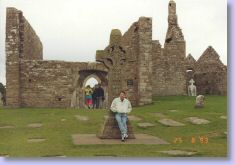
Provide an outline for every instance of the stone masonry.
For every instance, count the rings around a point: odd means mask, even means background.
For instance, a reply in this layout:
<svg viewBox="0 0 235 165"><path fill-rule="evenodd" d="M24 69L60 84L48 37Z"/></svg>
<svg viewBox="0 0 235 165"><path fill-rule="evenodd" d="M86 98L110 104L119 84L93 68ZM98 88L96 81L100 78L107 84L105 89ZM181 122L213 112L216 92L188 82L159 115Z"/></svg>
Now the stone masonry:
<svg viewBox="0 0 235 165"><path fill-rule="evenodd" d="M214 47L209 46L204 52L200 58L197 61L195 65L195 70L194 75L195 85L197 86L197 90L199 94L205 94L222 95L226 95L227 93L227 66L226 66L220 61L218 53L212 48Z"/></svg>
<svg viewBox="0 0 235 165"><path fill-rule="evenodd" d="M17 107L21 105L21 104L23 89L21 86L24 82L22 82L22 70L24 69L21 64L21 60L43 60L42 51L42 44L39 38L34 31L30 25L24 17L21 11L19 11L13 8L8 8L7 11L6 34L6 74L6 88L8 89L6 94L7 100L8 105L12 105L10 106Z"/></svg>
<svg viewBox="0 0 235 165"><path fill-rule="evenodd" d="M197 61L190 55L186 58L186 43L182 31L179 26L176 11L176 3L172 0L170 0L168 8L168 28L163 48L158 40L152 40L152 18L148 17L140 17L138 21L133 23L127 31L123 34L117 29L111 30L109 45L103 50L97 50L96 55L96 62L72 62L49 60L43 60L43 47L39 38L29 23L24 17L22 12L14 8L7 8L6 25L6 97L7 107L59 107L64 108L68 107L79 108L83 108L85 103L84 94L84 87L87 80L92 77L96 78L102 85L105 91L105 106L108 108L114 98L118 96L121 90L125 90L133 106L143 105L152 103L152 95L164 96L169 95L186 95L188 79L193 78L198 90L198 94L227 94L227 67L219 59L219 54L210 46ZM185 71L190 70L190 72Z"/></svg>
<svg viewBox="0 0 235 165"><path fill-rule="evenodd" d="M151 69L152 71L151 62L151 58L152 42L151 38L152 34L152 22L150 18L145 17L141 17L138 22L135 22L126 33L122 36L121 32L117 29L112 30L110 37L110 44L103 50L98 50L96 56L96 60L103 63L109 70L109 86L113 86L109 90L109 101L112 101L114 96L115 97L119 96L120 91L123 90L127 91L129 98L133 105L142 105L147 104L152 102L152 92Z"/></svg>

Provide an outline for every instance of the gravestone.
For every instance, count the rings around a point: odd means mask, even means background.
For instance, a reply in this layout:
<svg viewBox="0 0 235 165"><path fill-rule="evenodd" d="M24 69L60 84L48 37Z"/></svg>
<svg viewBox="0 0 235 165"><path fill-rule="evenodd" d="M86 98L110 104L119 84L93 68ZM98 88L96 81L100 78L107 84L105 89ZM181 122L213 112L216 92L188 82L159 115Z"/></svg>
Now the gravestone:
<svg viewBox="0 0 235 165"><path fill-rule="evenodd" d="M138 126L142 128L154 127L156 125L151 123L145 122L143 123L138 123Z"/></svg>
<svg viewBox="0 0 235 165"><path fill-rule="evenodd" d="M177 126L175 127L179 126L183 126L186 124L181 123L171 119L161 119L157 121L166 126Z"/></svg>
<svg viewBox="0 0 235 165"><path fill-rule="evenodd" d="M109 111L108 117L106 119L103 127L100 134L97 135L98 138L105 139L119 139L121 138L121 134L120 130L118 126L118 124L115 118L115 113L114 113L111 111ZM128 135L128 139L135 139L134 132L133 134L133 129L131 125L130 120L127 121Z"/></svg>
<svg viewBox="0 0 235 165"><path fill-rule="evenodd" d="M39 123L31 123L27 125L27 127L34 128L38 128L42 127L43 124Z"/></svg>
<svg viewBox="0 0 235 165"><path fill-rule="evenodd" d="M141 121L143 119L137 116L132 115L128 115L128 119L131 121Z"/></svg>
<svg viewBox="0 0 235 165"><path fill-rule="evenodd" d="M160 118L166 118L167 116L162 113L153 113L154 116Z"/></svg>
<svg viewBox="0 0 235 165"><path fill-rule="evenodd" d="M26 141L29 143L33 143L42 142L46 140L47 139L41 138L31 138Z"/></svg>
<svg viewBox="0 0 235 165"><path fill-rule="evenodd" d="M191 122L193 124L197 124L198 125L203 124L207 124L211 122L209 121L208 120L196 117L189 117L184 120Z"/></svg>
<svg viewBox="0 0 235 165"><path fill-rule="evenodd" d="M204 107L204 103L205 97L203 95L199 95L196 97L196 101L195 108L203 108Z"/></svg>
<svg viewBox="0 0 235 165"><path fill-rule="evenodd" d="M227 119L227 116L220 116L221 119Z"/></svg>
<svg viewBox="0 0 235 165"><path fill-rule="evenodd" d="M196 86L194 85L195 81L192 79L189 81L190 85L188 87L188 95L191 96L196 96Z"/></svg>
<svg viewBox="0 0 235 165"><path fill-rule="evenodd" d="M167 110L170 112L177 112L179 110Z"/></svg>
<svg viewBox="0 0 235 165"><path fill-rule="evenodd" d="M59 121L64 122L68 119L63 118Z"/></svg>
<svg viewBox="0 0 235 165"><path fill-rule="evenodd" d="M16 128L14 126L10 125L3 125L5 126L0 126L0 129L5 129L12 128Z"/></svg>
<svg viewBox="0 0 235 165"><path fill-rule="evenodd" d="M75 115L76 118L81 121L88 121L89 119L87 116Z"/></svg>

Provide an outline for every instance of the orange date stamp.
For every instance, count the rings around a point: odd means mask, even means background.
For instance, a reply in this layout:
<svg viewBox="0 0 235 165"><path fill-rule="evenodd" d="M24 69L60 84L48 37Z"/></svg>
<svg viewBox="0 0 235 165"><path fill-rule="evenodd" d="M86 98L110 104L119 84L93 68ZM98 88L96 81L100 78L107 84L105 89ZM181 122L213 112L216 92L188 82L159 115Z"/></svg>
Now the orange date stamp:
<svg viewBox="0 0 235 165"><path fill-rule="evenodd" d="M193 144L199 143L202 144L208 144L209 140L210 139L206 136L199 136L195 137L197 136L193 136L189 139L184 139L181 137L176 137L173 139L173 143L176 144L180 144L184 142L189 141Z"/></svg>

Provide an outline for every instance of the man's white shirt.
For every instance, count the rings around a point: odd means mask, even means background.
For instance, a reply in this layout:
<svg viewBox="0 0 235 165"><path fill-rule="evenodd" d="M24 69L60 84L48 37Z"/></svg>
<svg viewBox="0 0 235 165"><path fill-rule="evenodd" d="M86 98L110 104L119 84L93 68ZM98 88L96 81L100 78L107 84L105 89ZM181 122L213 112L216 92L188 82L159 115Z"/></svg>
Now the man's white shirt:
<svg viewBox="0 0 235 165"><path fill-rule="evenodd" d="M114 112L123 113L127 113L131 112L132 108L131 104L129 100L125 98L124 99L122 102L119 96L118 98L115 98L112 103L111 106L111 110Z"/></svg>

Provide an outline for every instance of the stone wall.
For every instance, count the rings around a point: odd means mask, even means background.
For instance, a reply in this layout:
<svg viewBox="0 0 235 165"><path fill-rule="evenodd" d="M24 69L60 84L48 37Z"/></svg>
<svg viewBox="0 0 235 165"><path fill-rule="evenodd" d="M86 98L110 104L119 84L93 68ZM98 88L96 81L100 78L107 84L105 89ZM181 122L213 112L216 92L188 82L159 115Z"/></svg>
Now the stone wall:
<svg viewBox="0 0 235 165"><path fill-rule="evenodd" d="M165 89L166 89L165 76L165 59L163 54L163 50L159 41L153 41L152 44L152 53L153 69L152 77L153 91L153 95L164 95Z"/></svg>
<svg viewBox="0 0 235 165"><path fill-rule="evenodd" d="M165 58L164 59L164 72L165 88L162 94L166 96L169 95L185 95L186 93L186 88L185 90L186 82L186 73L185 62L185 58L182 57L182 55L178 49L177 45L175 44L166 44L164 48L164 52L163 54ZM159 79L155 80L158 81L158 80Z"/></svg>
<svg viewBox="0 0 235 165"><path fill-rule="evenodd" d="M18 107L21 106L21 85L25 82L21 82L21 71L22 69L20 63L21 59L26 59L37 60L42 59L42 44L39 38L34 31L30 25L24 17L21 11L14 8L7 8L6 19L6 76L7 98L7 105L10 105L14 107Z"/></svg>
<svg viewBox="0 0 235 165"><path fill-rule="evenodd" d="M139 105L142 105L152 103L152 19L147 17L140 17L138 24L139 30L138 28L139 46L139 52L138 65L139 83L138 87L139 97Z"/></svg>
<svg viewBox="0 0 235 165"><path fill-rule="evenodd" d="M21 82L23 82L21 85L21 106L26 107L58 107L62 108L71 107L71 101L73 92L76 87L79 91L77 96L79 101L78 107L83 107L80 101L84 101L84 94L82 90L83 86L83 80L93 72L91 71L103 71L103 72L107 71L102 64L94 62L95 63L77 62L54 61L40 60L21 60ZM91 72L87 75L84 73L79 75L79 72L83 70L89 71ZM75 80L76 75L81 76L81 82L79 78Z"/></svg>
<svg viewBox="0 0 235 165"><path fill-rule="evenodd" d="M71 67L72 63L65 62L61 61L41 61L32 60L28 61L21 61L21 82L23 82L21 85L21 106L26 107L70 107L71 98L72 92L72 80ZM74 65L78 67L78 64L75 63Z"/></svg>
<svg viewBox="0 0 235 165"><path fill-rule="evenodd" d="M19 19L19 11L13 8L7 8L6 19L6 38L5 42L6 52L6 86L7 92L6 90L7 105L11 105L13 107L19 107L20 105L20 69L19 65L20 51L19 24L20 24Z"/></svg>
<svg viewBox="0 0 235 165"><path fill-rule="evenodd" d="M127 95L129 100L131 101L132 105L138 105L139 100L138 91L138 79L139 81L138 69L137 64L138 66L138 61L139 55L138 57L139 52L138 41L139 43L138 36L138 26L137 22L134 22L130 27L127 32L124 33L122 37L121 44L124 47L128 54L128 63L126 66L126 70L128 71L125 75L125 80L123 86L124 90L127 91Z"/></svg>
<svg viewBox="0 0 235 165"><path fill-rule="evenodd" d="M20 37L22 50L21 54L21 58L29 60L42 60L43 58L43 47L41 42L39 38L35 32L34 30L29 23L22 14L21 12L20 14Z"/></svg>

